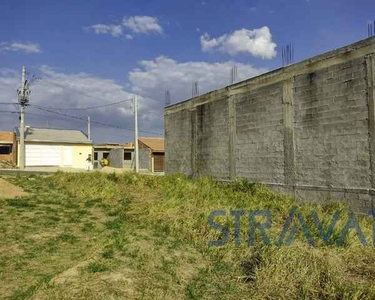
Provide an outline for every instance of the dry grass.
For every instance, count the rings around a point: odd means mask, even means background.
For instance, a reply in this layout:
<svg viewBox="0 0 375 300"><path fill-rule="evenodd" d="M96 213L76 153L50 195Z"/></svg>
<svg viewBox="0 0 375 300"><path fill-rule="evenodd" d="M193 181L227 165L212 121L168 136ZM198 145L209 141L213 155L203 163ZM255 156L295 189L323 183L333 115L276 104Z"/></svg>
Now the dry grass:
<svg viewBox="0 0 375 300"><path fill-rule="evenodd" d="M87 174L71 174L59 173L49 178L33 177L18 177L10 180L31 194L17 203L4 200L0 202L0 233L5 236L0 242L1 255L0 266L0 295L9 299L233 299L375 299L375 247L363 247L354 232L350 231L344 246L338 247L336 243L348 218L348 213L342 213L327 246L318 237L318 231L309 215L311 209L315 209L324 225L328 226L336 209L344 209L343 205L332 205L325 207L314 205L298 205L298 211L303 214L316 242L316 247L309 247L300 229L291 246L265 246L257 232L255 246L249 247L246 242L248 233L246 217L241 224L241 245L236 247L232 237L224 247L208 247L208 241L219 238L218 232L207 225L207 216L213 210L246 210L266 209L271 211L273 226L267 231L271 240L275 245L290 210L296 203L288 197L271 192L262 186L250 184L242 181L224 185L206 178L191 180L183 176L161 177L144 176L128 173L120 175L97 173ZM371 245L372 221L368 218L359 218L360 225ZM217 219L233 230L233 217L228 216Z"/></svg>

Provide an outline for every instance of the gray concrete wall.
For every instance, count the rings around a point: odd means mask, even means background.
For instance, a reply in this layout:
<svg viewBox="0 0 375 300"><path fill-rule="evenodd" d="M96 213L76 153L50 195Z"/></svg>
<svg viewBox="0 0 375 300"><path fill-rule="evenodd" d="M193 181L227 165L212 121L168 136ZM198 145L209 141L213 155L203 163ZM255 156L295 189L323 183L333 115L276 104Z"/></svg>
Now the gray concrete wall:
<svg viewBox="0 0 375 300"><path fill-rule="evenodd" d="M266 86L254 90L251 94L245 91L234 96L235 105L236 123L235 164L236 174L238 178L246 178L252 181L284 183L284 178L283 119L282 96L282 84L278 83Z"/></svg>
<svg viewBox="0 0 375 300"><path fill-rule="evenodd" d="M139 149L139 168L145 170L151 170L150 159L150 150L148 149Z"/></svg>
<svg viewBox="0 0 375 300"><path fill-rule="evenodd" d="M193 165L196 163L192 156L192 144L197 140L192 135L193 133L192 118L196 118L196 111L192 112L188 109L183 108L165 118L165 126L166 134L168 134L169 138L165 140L165 147L170 150L166 152L166 172L170 174L177 173L183 173L190 176L193 175Z"/></svg>
<svg viewBox="0 0 375 300"><path fill-rule="evenodd" d="M375 61L375 37L351 45L284 68L279 69L169 107L165 109L166 173L171 174L180 172L192 176L211 176L221 180L242 178L265 183L278 190L288 192L301 201L329 202L339 200L348 202L355 210L364 211L375 208L375 111L374 107Z"/></svg>
<svg viewBox="0 0 375 300"><path fill-rule="evenodd" d="M123 161L124 153L124 149L122 148L118 149L112 149L110 150L109 159L109 165L110 167L119 168L123 168L124 166L124 159Z"/></svg>
<svg viewBox="0 0 375 300"><path fill-rule="evenodd" d="M196 160L195 165L197 175L204 176L212 176L219 179L225 179L229 178L229 158L228 145L229 141L228 112L227 98L222 98L215 101L198 106L196 110L196 133L197 145L195 150L196 154Z"/></svg>

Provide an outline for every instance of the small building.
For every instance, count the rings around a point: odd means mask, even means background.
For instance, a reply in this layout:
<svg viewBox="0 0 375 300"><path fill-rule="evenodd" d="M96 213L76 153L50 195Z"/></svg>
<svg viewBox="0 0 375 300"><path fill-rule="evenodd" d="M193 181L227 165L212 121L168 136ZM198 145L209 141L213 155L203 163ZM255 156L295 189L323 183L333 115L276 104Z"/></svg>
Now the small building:
<svg viewBox="0 0 375 300"><path fill-rule="evenodd" d="M8 161L14 163L12 164L17 164L17 145L16 136L14 132L4 132L0 131L0 161Z"/></svg>
<svg viewBox="0 0 375 300"><path fill-rule="evenodd" d="M81 169L85 169L87 165L86 159L93 152L92 141L88 139L85 133L79 130L52 129L42 128L26 127L25 134L25 166L52 166L76 168ZM19 130L17 127L17 139L19 142Z"/></svg>
<svg viewBox="0 0 375 300"><path fill-rule="evenodd" d="M138 139L139 151L139 157L140 169L147 170L154 172L164 172L165 158L164 138L159 138L151 137L149 138L143 137Z"/></svg>
<svg viewBox="0 0 375 300"><path fill-rule="evenodd" d="M108 159L110 167L121 168L126 168L130 169L133 167L134 143L125 143L124 145L117 143L106 143L104 144L100 144L94 145L94 159L93 161L94 165L94 169L102 169L100 162L103 158Z"/></svg>

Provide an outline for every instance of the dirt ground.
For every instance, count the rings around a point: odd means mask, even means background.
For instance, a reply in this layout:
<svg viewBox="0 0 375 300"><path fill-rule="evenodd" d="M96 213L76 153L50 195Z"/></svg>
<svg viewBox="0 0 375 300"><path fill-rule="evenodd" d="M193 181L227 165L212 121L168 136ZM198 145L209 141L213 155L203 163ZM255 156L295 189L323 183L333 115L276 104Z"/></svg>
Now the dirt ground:
<svg viewBox="0 0 375 300"><path fill-rule="evenodd" d="M105 167L103 167L100 171L100 172L107 173L112 173L121 174L125 172L129 172L131 171L130 169L122 168L115 168L107 166Z"/></svg>
<svg viewBox="0 0 375 300"><path fill-rule="evenodd" d="M16 186L1 178L0 179L0 198L12 198L26 196L29 195L21 189L22 188Z"/></svg>
<svg viewBox="0 0 375 300"><path fill-rule="evenodd" d="M111 173L122 174L126 172L132 172L133 170L126 168L115 168L106 166L101 169L100 172L105 173ZM147 170L140 170L141 175L142 174L149 175L153 175L158 176L156 175L163 176L164 174L164 172L157 172L153 173Z"/></svg>

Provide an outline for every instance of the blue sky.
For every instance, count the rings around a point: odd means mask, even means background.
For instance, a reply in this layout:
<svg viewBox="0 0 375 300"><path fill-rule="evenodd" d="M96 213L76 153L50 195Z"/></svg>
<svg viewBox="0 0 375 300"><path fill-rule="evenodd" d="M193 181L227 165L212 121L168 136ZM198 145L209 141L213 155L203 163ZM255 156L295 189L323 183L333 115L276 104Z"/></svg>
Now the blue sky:
<svg viewBox="0 0 375 300"><path fill-rule="evenodd" d="M136 92L140 97L140 126L145 130L163 132L162 113L165 89L171 90L172 101L176 102L189 98L191 91L191 81L198 80L201 93L228 84L230 65L237 64L240 80L281 66L280 50L282 46L292 42L295 48L295 62L359 40L367 37L367 22L375 19L375 1L322 1L318 0L276 1L123 1L28 1L4 1L0 5L0 102L15 101L15 89L19 86L21 65L26 65L30 75L35 74L54 82L83 91L102 100L98 101L40 82L31 87L33 91L31 101L39 105L74 108L108 103L130 97ZM113 107L89 112L73 111L68 112L78 116L90 115L96 120L127 127L132 127L130 105L122 107ZM39 111L44 117L31 116L27 119L30 125L39 126L63 127L84 129L85 125L78 122L59 120L44 112ZM98 126L93 129L95 142L112 141L123 142L132 138L132 133ZM17 125L16 115L0 114L0 130L8 130ZM250 47L249 42L256 42Z"/></svg>

